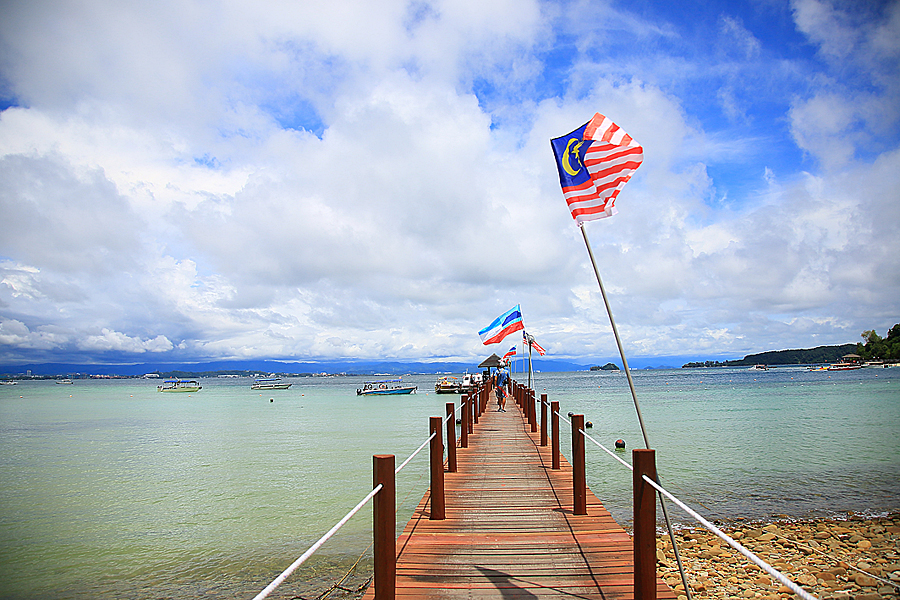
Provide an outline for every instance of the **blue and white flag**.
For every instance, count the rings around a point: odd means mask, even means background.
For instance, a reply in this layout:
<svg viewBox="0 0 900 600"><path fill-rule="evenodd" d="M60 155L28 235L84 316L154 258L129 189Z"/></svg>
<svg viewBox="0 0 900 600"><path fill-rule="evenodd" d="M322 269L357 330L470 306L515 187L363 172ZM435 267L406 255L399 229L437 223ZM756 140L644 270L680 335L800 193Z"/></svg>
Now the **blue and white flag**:
<svg viewBox="0 0 900 600"><path fill-rule="evenodd" d="M479 331L479 335L484 345L499 343L506 337L515 331L524 330L524 326L519 305L517 305L496 319L487 327Z"/></svg>

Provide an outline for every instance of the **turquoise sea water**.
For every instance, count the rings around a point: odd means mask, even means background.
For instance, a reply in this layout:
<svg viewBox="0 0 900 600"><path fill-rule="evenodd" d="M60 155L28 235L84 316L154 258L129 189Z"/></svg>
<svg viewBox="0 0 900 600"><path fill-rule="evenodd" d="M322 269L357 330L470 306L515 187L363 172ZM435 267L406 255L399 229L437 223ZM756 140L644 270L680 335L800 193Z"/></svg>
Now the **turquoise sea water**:
<svg viewBox="0 0 900 600"><path fill-rule="evenodd" d="M159 394L153 380L76 381L73 386L33 380L0 387L0 599L252 597L330 528L370 490L372 454L394 453L399 464L427 438L428 416L443 414L445 403L459 397L433 394L434 375L403 377L420 387L417 395L370 398L355 395L363 377L295 379L291 390L257 392L247 379L202 380L203 390L193 394ZM635 371L639 399L663 485L706 517L763 519L779 515L806 518L854 512L881 513L900 509L900 368L828 373L781 367L766 373L737 369ZM534 388L561 402L562 412L583 413L593 424L591 435L610 449L622 437L630 450L643 444L625 375L606 372L536 373ZM372 512L367 506L272 597L313 596L343 574L362 554L365 573ZM588 443L588 484L625 527L630 519L630 472ZM403 527L428 485L426 451L398 475L398 529ZM563 426L562 451L569 456L570 434ZM690 521L675 507L669 508L675 521Z"/></svg>

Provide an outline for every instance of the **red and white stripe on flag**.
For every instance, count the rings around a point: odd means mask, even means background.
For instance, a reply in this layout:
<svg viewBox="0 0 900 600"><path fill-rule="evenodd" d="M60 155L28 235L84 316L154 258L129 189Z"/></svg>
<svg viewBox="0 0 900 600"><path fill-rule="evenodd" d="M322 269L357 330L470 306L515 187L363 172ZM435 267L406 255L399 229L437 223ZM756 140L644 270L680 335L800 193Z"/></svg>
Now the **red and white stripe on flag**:
<svg viewBox="0 0 900 600"><path fill-rule="evenodd" d="M643 148L611 120L598 112L586 125L582 139L592 141L584 154L583 163L590 178L580 185L563 188L564 196L574 218L579 225L586 221L604 218L616 214L615 200L622 189L643 161Z"/></svg>

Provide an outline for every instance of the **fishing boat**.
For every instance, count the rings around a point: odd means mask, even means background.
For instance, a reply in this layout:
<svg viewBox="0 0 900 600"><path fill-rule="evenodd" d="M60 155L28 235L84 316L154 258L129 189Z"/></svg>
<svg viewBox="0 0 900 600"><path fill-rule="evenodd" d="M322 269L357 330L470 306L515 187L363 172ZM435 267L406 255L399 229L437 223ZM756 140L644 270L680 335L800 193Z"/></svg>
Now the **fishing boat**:
<svg viewBox="0 0 900 600"><path fill-rule="evenodd" d="M194 380L166 380L163 385L158 386L158 392L196 392L202 389L198 382Z"/></svg>
<svg viewBox="0 0 900 600"><path fill-rule="evenodd" d="M364 382L363 388L357 389L357 395L393 395L410 394L417 390L417 386L413 385L403 385L401 379L395 379L393 380L374 381Z"/></svg>
<svg viewBox="0 0 900 600"><path fill-rule="evenodd" d="M439 394L460 394L462 389L462 384L457 377L449 376L441 376L435 384L435 392Z"/></svg>
<svg viewBox="0 0 900 600"><path fill-rule="evenodd" d="M287 389L291 387L292 383L288 382L283 382L281 378L259 378L251 385L251 389L256 390L264 390Z"/></svg>

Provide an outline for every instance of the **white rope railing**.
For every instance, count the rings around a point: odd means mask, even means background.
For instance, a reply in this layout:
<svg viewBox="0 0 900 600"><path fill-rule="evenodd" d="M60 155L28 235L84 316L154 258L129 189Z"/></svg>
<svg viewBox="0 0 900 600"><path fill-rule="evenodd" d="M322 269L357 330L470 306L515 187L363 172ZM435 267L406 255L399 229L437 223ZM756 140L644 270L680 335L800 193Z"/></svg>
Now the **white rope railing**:
<svg viewBox="0 0 900 600"><path fill-rule="evenodd" d="M395 474L399 473L417 454L423 450L436 435L436 432L433 432L418 449L411 454L402 464L395 469Z"/></svg>
<svg viewBox="0 0 900 600"><path fill-rule="evenodd" d="M261 600L265 598L273 591L329 539L353 516L360 510L383 488L382 484L378 484L372 491L349 512L333 527L302 555L265 588L260 593L255 596L253 600Z"/></svg>
<svg viewBox="0 0 900 600"><path fill-rule="evenodd" d="M265 588L252 600L263 600L282 583L326 542L351 518L360 510L384 487L380 483L334 526ZM423 450L436 435L435 431L425 441L422 445L418 448L399 466L395 470L395 475L399 473L415 456ZM453 413L444 418L443 423L462 408L462 406Z"/></svg>
<svg viewBox="0 0 900 600"><path fill-rule="evenodd" d="M723 540L744 556L771 575L781 583L789 588L796 594L806 600L818 600L815 596L811 595L756 555L723 532L710 522L694 511L646 475L642 475L642 479L668 498L712 532Z"/></svg>
<svg viewBox="0 0 900 600"><path fill-rule="evenodd" d="M642 479L672 501L713 533L722 539L736 550L805 600L817 600L819 599L806 591L749 550L723 532L647 476L643 475ZM581 429L581 434L623 465L633 472L633 466L629 464ZM571 421L562 416L559 412L555 412L557 416L571 425Z"/></svg>

